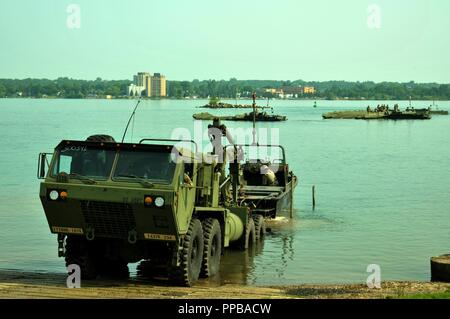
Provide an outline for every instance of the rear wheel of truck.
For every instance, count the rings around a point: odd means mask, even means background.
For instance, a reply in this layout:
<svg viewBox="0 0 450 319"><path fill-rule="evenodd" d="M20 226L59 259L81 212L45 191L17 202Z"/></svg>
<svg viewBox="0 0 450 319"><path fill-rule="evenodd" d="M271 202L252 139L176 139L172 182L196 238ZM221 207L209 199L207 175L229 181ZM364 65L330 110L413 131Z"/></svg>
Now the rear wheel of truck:
<svg viewBox="0 0 450 319"><path fill-rule="evenodd" d="M204 243L202 225L199 219L193 218L190 224L187 232L183 240L181 252L181 265L171 270L169 275L172 280L186 286L190 286L198 280L201 269L203 257Z"/></svg>
<svg viewBox="0 0 450 319"><path fill-rule="evenodd" d="M217 219L207 218L202 222L204 237L204 245L202 266L201 275L203 277L213 277L219 273L221 257L222 249L222 239L220 223Z"/></svg>
<svg viewBox="0 0 450 319"><path fill-rule="evenodd" d="M242 236L239 240L237 244L238 244L238 248L242 250L246 250L254 245L256 241L255 232L255 224L253 219L249 217Z"/></svg>
<svg viewBox="0 0 450 319"><path fill-rule="evenodd" d="M255 226L255 237L257 242L259 242L263 240L265 238L266 228L264 217L262 215L256 214L258 215L253 215L253 218Z"/></svg>
<svg viewBox="0 0 450 319"><path fill-rule="evenodd" d="M87 138L86 141L97 142L115 142L115 140L112 136L99 134L95 134L97 135L92 135Z"/></svg>
<svg viewBox="0 0 450 319"><path fill-rule="evenodd" d="M68 236L66 239L66 255L65 259L66 263L66 267L72 264L76 264L80 267L81 275L81 279L89 280L97 278L97 268L92 253L89 249L88 244L84 238L76 236Z"/></svg>

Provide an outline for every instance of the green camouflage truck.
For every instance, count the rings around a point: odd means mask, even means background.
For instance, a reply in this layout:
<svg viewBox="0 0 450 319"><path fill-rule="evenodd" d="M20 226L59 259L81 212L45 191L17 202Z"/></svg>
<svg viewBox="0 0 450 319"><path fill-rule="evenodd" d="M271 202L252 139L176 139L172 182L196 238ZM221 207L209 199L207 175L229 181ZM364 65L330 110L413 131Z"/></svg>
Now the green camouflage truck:
<svg viewBox="0 0 450 319"><path fill-rule="evenodd" d="M118 143L108 135L93 135L85 141L62 140L52 153L39 154L38 177L44 180L40 185L40 197L51 232L57 235L59 257L65 257L66 265L75 264L80 266L81 278L91 279L99 275L128 275L127 264L144 260L153 266L166 269L168 277L178 284L190 286L201 277L212 277L219 272L221 257L225 248L232 245L240 249L245 249L263 238L265 232L264 215L252 213L252 207L238 204L238 175L225 176L225 164L218 160L218 155L197 153L195 143L191 141L192 148L173 147L179 141L167 140L143 140L139 143ZM229 164L231 172L239 172L238 161Z"/></svg>

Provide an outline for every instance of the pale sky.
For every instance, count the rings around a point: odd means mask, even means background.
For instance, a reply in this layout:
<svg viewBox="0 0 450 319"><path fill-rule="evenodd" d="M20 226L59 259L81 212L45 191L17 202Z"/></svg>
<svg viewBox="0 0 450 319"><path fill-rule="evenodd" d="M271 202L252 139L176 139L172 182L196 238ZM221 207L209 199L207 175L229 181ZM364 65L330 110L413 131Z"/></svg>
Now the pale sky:
<svg viewBox="0 0 450 319"><path fill-rule="evenodd" d="M13 0L0 0L0 78L56 78L62 76L84 79L132 79L132 75L139 71L159 72L174 80L211 79L260 79L293 80L406 81L450 83L450 0L444 0L256 0ZM80 28L69 28L67 22L70 15L66 10L71 3L80 7ZM369 4L376 4L380 9L380 28L368 28Z"/></svg>

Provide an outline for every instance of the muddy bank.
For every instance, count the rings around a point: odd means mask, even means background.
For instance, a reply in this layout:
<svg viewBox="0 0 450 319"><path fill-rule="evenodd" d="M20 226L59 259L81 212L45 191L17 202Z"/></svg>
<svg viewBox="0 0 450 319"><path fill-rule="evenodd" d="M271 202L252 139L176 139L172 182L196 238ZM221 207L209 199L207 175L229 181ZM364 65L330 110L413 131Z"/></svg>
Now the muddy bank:
<svg viewBox="0 0 450 319"><path fill-rule="evenodd" d="M444 292L450 289L450 283L408 282L384 282L381 289L369 289L363 285L315 285L259 287L240 285L226 285L216 286L201 284L191 288L169 286L163 282L148 281L137 278L132 278L122 281L102 279L94 281L82 282L82 289L69 289L65 287L66 278L65 274L24 272L4 270L0 270L0 298L155 298L169 298L194 299L198 298L241 299L253 298L257 299L264 298L288 299L295 298L387 298L406 297L411 294Z"/></svg>

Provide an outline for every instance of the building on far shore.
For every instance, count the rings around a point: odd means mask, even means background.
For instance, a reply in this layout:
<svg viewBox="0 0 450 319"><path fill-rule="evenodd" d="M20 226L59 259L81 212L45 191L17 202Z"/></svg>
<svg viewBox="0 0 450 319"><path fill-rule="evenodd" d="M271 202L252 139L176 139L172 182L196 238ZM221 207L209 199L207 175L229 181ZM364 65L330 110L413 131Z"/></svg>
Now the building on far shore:
<svg viewBox="0 0 450 319"><path fill-rule="evenodd" d="M276 88L269 88L265 89L265 93L268 93L276 96L279 98L285 99L294 98L299 98L304 95L313 95L317 92L316 91L315 87L309 86L286 86L288 87L283 87L278 89Z"/></svg>
<svg viewBox="0 0 450 319"><path fill-rule="evenodd" d="M166 80L165 76L159 73L155 73L154 76L147 72L139 72L138 74L133 76L133 83L128 86L128 95L131 96L157 97L167 97L167 89Z"/></svg>
<svg viewBox="0 0 450 319"><path fill-rule="evenodd" d="M133 83L132 84L128 86L128 96L143 96L145 91L145 86L139 86Z"/></svg>
<svg viewBox="0 0 450 319"><path fill-rule="evenodd" d="M294 87L283 87L282 92L283 90L283 94L279 96L281 97L279 98L299 98L303 93L303 89L301 86L298 86Z"/></svg>
<svg viewBox="0 0 450 319"><path fill-rule="evenodd" d="M316 92L315 87L310 86L306 86L304 87L303 88L303 94L315 94Z"/></svg>
<svg viewBox="0 0 450 319"><path fill-rule="evenodd" d="M159 73L155 73L152 77L150 77L151 84L150 88L151 95L149 96L156 97L165 97L167 92L166 91L166 80L165 76Z"/></svg>
<svg viewBox="0 0 450 319"><path fill-rule="evenodd" d="M283 94L284 93L282 89L270 88L268 88L264 90L266 91L264 92L269 93L274 95L278 95L278 96Z"/></svg>

